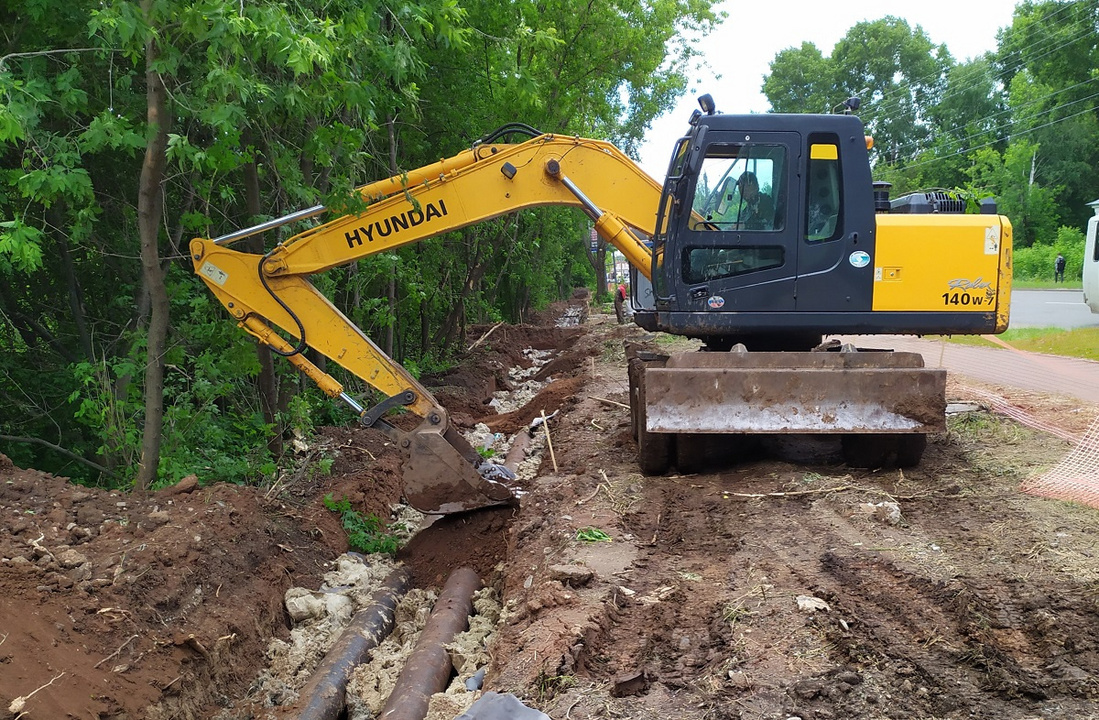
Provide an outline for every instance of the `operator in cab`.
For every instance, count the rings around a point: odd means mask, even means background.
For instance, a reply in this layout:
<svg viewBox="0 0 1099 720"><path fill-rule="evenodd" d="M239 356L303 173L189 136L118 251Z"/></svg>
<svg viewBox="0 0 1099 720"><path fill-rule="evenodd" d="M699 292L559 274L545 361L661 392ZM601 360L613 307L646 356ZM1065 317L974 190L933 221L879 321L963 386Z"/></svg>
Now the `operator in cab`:
<svg viewBox="0 0 1099 720"><path fill-rule="evenodd" d="M774 204L770 196L760 191L758 180L752 171L744 171L737 180L737 186L739 190L742 204L739 210L738 227L749 230L769 230L773 229L775 209Z"/></svg>

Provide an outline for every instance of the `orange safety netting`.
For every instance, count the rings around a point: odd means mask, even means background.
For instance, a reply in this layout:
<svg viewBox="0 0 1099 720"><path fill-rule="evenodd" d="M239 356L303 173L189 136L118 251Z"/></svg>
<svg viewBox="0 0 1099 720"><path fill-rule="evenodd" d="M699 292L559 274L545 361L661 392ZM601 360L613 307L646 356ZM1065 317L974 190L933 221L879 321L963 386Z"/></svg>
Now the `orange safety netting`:
<svg viewBox="0 0 1099 720"><path fill-rule="evenodd" d="M1074 447L1055 467L1044 473L1027 478L1019 487L1022 492L1036 496L1077 502L1095 508L1099 508L1099 416L1095 419L1082 437L1036 419L994 394L968 388L967 391L979 396L996 412L1012 418L1030 427L1044 431L1073 443Z"/></svg>

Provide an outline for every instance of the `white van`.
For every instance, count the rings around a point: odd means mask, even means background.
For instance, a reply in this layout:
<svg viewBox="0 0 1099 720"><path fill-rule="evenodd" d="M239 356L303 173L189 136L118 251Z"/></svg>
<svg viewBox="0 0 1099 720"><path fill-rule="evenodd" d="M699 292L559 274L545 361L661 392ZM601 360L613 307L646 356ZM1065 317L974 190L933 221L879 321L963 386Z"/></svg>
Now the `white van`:
<svg viewBox="0 0 1099 720"><path fill-rule="evenodd" d="M1088 220L1083 263L1083 287L1084 301L1089 307L1092 313L1099 313L1099 243L1097 243L1097 229L1099 229L1099 199L1088 204L1094 209L1096 214Z"/></svg>

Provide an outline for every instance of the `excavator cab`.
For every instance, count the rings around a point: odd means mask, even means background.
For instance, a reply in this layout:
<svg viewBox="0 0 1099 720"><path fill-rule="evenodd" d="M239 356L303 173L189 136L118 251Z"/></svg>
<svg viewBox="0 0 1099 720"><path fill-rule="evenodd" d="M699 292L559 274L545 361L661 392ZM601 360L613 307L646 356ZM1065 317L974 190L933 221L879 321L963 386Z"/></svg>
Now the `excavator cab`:
<svg viewBox="0 0 1099 720"><path fill-rule="evenodd" d="M635 352L630 355L631 406L642 471L658 475L674 464L681 473L695 471L708 457L728 456L745 436L821 434L840 436L845 459L856 465L916 464L929 434L945 427L945 371L925 367L921 355L861 349L849 342L821 343L825 335L854 335L1002 332L1006 327L1010 279L1010 223L1001 215L952 215L950 203L887 201L875 194L863 124L855 115L720 115L711 110L693 115L688 132L677 144L662 191L652 256L652 299L635 308L634 321L645 329L700 339L705 351L664 356Z"/></svg>
<svg viewBox="0 0 1099 720"><path fill-rule="evenodd" d="M722 350L742 341L750 350L809 350L826 334L943 333L990 333L1005 330L1009 275L1004 275L1005 234L1011 227L1002 216L945 214L946 205L920 205L940 212L880 214L870 171L867 136L857 115L728 115L695 113L690 130L678 144L664 184L653 243L653 307L639 309L634 320L645 329L698 338L711 348ZM943 300L959 273L993 291L955 303ZM899 209L913 205L893 202Z"/></svg>
<svg viewBox="0 0 1099 720"><path fill-rule="evenodd" d="M701 115L682 146L691 148L673 163L663 191L670 200L660 206L668 215L659 219L654 252L663 256L662 272L654 272L654 308L636 319L643 327L698 338L713 348L726 349L745 338L773 350L806 350L818 343L822 333L834 330L836 318L825 315L830 309L847 314L859 306L870 312L874 268L844 259L874 255L874 210L868 159L862 125L854 116Z"/></svg>

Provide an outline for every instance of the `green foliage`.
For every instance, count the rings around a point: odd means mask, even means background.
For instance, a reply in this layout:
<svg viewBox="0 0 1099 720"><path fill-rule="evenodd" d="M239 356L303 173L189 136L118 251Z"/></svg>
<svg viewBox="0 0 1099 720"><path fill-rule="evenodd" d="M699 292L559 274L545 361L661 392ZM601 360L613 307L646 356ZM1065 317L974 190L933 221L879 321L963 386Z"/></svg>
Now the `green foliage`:
<svg viewBox="0 0 1099 720"><path fill-rule="evenodd" d="M1054 275L1054 260L1059 253L1066 259L1065 275L1066 279L1079 281L1082 277L1085 237L1081 230L1061 226L1050 244L1039 242L1029 247L1017 249L1013 257L1013 271L1016 277L1027 279L1052 279Z"/></svg>
<svg viewBox="0 0 1099 720"><path fill-rule="evenodd" d="M226 3L219 0L165 0L150 4L148 14L128 0L76 3L33 0L13 4L5 18L21 32L9 36L0 70L0 317L0 400L12 410L0 419L2 434L49 439L123 475L124 486L139 456L149 390L144 387L148 314L137 218L138 183L147 143L146 48L155 39L155 70L166 83L170 118L162 232L158 238L172 304L166 355L160 484L197 471L205 481L253 482L272 473L278 439L350 418L346 410L307 385L289 365L276 359L273 378L264 376L264 358L192 273L186 242L195 235L209 237L323 202L344 213L361 207L352 187L456 154L491 129L516 119L546 131L607 138L629 152L636 149L649 125L698 76L696 37L710 33L724 17L712 0L625 0L615 3L416 0L397 6L348 2ZM316 285L346 315L417 376L444 369L474 324L519 320L597 279L585 247L590 222L576 210L553 208L520 212L316 276ZM938 161L975 144L962 130L940 146L923 137L925 124L956 122L988 99L988 65L944 73L948 58L918 29L889 18L853 27L841 50L825 57L810 46L773 65L773 82L787 102L824 110L873 79L867 114L905 183L959 187L959 160L944 171L911 167L922 152ZM1084 156L1082 138L1075 133L1069 151L1042 140L1037 187L1049 196L1026 196L1024 227L1038 239L1051 231L1049 205L1071 196L1071 155ZM1012 86L1020 100L1059 84L1057 67L1080 74L1063 60ZM12 452L90 482L104 481L25 443ZM258 254L307 227L303 222L241 243L241 249ZM326 369L357 396L372 394L368 386L329 362ZM944 79L958 87L981 80L972 92L953 101L941 90ZM989 192L1001 193L1017 174L989 177ZM913 99L891 113L894 92Z"/></svg>
<svg viewBox="0 0 1099 720"><path fill-rule="evenodd" d="M354 549L367 554L380 553L395 555L400 546L400 542L383 521L373 514L364 515L353 509L349 500L345 497L336 502L331 494L327 494L323 501L326 508L339 514L342 525L347 535L350 546Z"/></svg>
<svg viewBox="0 0 1099 720"><path fill-rule="evenodd" d="M7 260L16 271L27 272L36 270L42 267L42 246L43 232L36 227L27 225L19 220L0 221L0 257L6 256Z"/></svg>
<svg viewBox="0 0 1099 720"><path fill-rule="evenodd" d="M585 527L577 531L576 536L577 540L584 543L607 542L612 542L611 536L604 531L593 527Z"/></svg>
<svg viewBox="0 0 1099 720"><path fill-rule="evenodd" d="M1017 248L1050 241L1060 225L1083 225L1089 213L1086 203L1096 197L1091 170L1099 161L1099 117L1092 101L1093 65L1099 50L1099 0L1066 3L1055 0L1036 0L1018 4L1011 26L1001 30L998 51L957 64L945 47L933 47L923 30L891 16L857 24L826 54L808 42L777 53L762 87L776 112L824 112L852 93L861 96L860 114L875 139L875 177L894 183L894 195L930 188L967 188L978 196L998 198L1000 211L1013 220Z"/></svg>

